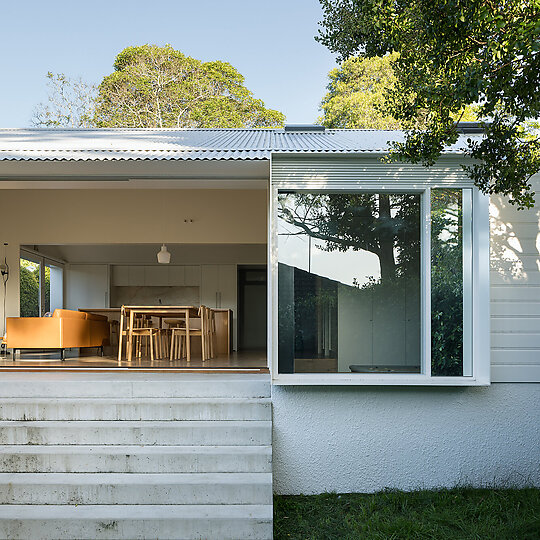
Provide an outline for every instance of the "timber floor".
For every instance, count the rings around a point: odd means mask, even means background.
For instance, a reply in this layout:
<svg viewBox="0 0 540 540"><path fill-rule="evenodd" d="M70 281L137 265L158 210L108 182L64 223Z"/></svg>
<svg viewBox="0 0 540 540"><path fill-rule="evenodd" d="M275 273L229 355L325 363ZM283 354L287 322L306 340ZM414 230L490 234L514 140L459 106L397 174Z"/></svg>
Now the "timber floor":
<svg viewBox="0 0 540 540"><path fill-rule="evenodd" d="M108 355L102 356L88 354L75 350L66 350L64 362L60 358L59 352L38 352L24 351L13 358L12 353L7 356L0 356L0 371L10 368L25 369L60 369L65 368L70 369L144 369L148 369L213 370L218 369L243 370L247 369L266 370L267 366L266 351L244 351L234 352L229 355L222 355L202 362L200 357L192 357L189 363L184 358L171 361L167 358L152 360L148 357L144 356L128 362L124 357L120 363L116 355Z"/></svg>

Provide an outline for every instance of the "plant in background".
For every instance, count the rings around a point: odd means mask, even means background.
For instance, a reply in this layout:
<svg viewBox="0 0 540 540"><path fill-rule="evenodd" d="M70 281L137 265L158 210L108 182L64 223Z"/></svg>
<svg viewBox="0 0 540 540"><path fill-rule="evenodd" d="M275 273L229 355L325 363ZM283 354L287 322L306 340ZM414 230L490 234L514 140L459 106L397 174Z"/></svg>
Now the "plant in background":
<svg viewBox="0 0 540 540"><path fill-rule="evenodd" d="M20 317L40 317L40 268L39 264L24 259L20 259ZM50 310L50 267L45 266L44 272L45 276L44 291L44 313Z"/></svg>
<svg viewBox="0 0 540 540"><path fill-rule="evenodd" d="M395 76L391 65L397 55L393 54L383 57L364 58L358 57L351 57L344 61L341 66L330 71L329 76L328 92L324 97L321 103L322 117L318 118L318 123L330 128L389 129L401 129L401 122L384 111L385 93L395 86Z"/></svg>

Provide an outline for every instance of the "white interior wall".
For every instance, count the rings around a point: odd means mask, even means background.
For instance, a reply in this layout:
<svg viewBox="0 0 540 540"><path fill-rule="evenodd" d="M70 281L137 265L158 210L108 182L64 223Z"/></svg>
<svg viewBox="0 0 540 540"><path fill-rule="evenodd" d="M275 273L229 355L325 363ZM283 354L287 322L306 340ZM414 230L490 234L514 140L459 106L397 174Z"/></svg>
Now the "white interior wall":
<svg viewBox="0 0 540 540"><path fill-rule="evenodd" d="M114 189L77 189L31 190L5 189L1 191L2 224L0 242L8 242L7 255L11 271L6 300L6 316L19 316L19 245L90 244L107 244L130 243L159 245L164 242L171 244L259 244L264 246L266 242L266 190L162 189L157 190L139 189L126 190ZM250 264L262 262L249 260Z"/></svg>
<svg viewBox="0 0 540 540"><path fill-rule="evenodd" d="M19 297L20 285L19 268L20 250L19 243L9 242L6 236L5 239L0 240L2 243L8 242L7 246L2 246L2 263L4 260L4 254L7 259L10 271L9 278L6 285L5 314L3 308L4 302L3 293L4 295L3 287L0 293L0 328L3 336L5 332L5 317L10 316L19 316L20 312L20 302Z"/></svg>
<svg viewBox="0 0 540 540"><path fill-rule="evenodd" d="M2 236L20 244L95 244L134 243L242 243L249 244L266 243L266 192L262 190L102 190L2 190Z"/></svg>

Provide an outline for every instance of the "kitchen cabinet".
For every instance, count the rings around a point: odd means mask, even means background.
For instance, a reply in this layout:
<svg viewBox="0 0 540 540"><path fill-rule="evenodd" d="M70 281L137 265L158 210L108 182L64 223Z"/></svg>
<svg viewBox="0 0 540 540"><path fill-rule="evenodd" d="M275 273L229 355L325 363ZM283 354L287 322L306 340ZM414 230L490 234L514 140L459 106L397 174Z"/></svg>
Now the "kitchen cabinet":
<svg viewBox="0 0 540 540"><path fill-rule="evenodd" d="M211 308L224 309L232 310L233 344L234 351L237 349L237 268L235 264L229 264L225 265L201 265L201 287L200 291L201 299L201 304Z"/></svg>
<svg viewBox="0 0 540 540"><path fill-rule="evenodd" d="M117 286L200 286L201 280L201 265L114 265L112 268L112 280L111 285Z"/></svg>

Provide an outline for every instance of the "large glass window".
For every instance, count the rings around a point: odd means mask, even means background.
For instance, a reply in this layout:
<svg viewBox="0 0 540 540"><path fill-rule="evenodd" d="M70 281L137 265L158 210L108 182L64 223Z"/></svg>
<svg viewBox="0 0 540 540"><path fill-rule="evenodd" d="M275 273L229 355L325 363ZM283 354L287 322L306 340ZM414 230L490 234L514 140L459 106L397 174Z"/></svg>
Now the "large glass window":
<svg viewBox="0 0 540 540"><path fill-rule="evenodd" d="M41 297L40 286L42 281L41 276L41 264L37 261L31 260L21 257L20 262L20 313L22 317L39 317L41 314Z"/></svg>
<svg viewBox="0 0 540 540"><path fill-rule="evenodd" d="M464 208L470 205L470 190L452 189L431 189L431 374L435 376L472 376L472 368L470 360L470 349L468 345L469 324L465 324L470 310L471 295L468 276L470 275L470 249L464 250L464 243L470 243L470 222L464 224L463 216Z"/></svg>
<svg viewBox="0 0 540 540"><path fill-rule="evenodd" d="M20 313L22 317L38 317L63 307L63 267L46 259L41 256L21 251L20 266Z"/></svg>
<svg viewBox="0 0 540 540"><path fill-rule="evenodd" d="M419 373L421 369L421 195L416 193L327 193L280 192L277 200L278 258L278 303L279 373Z"/></svg>
<svg viewBox="0 0 540 540"><path fill-rule="evenodd" d="M418 192L349 192L278 191L277 200L278 318L278 374L306 373L408 374L437 377L472 377L473 277L473 229L472 190L468 188L433 188Z"/></svg>

